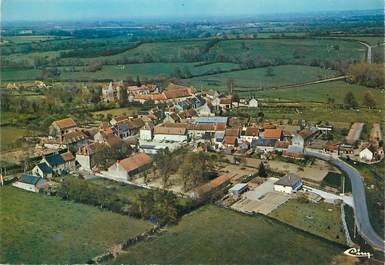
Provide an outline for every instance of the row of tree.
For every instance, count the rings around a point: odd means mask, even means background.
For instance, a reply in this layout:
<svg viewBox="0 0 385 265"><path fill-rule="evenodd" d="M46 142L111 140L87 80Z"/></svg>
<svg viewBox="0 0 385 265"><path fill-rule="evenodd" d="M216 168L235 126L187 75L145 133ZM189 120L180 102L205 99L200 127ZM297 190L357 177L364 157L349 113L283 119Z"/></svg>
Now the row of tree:
<svg viewBox="0 0 385 265"><path fill-rule="evenodd" d="M353 64L349 66L347 73L347 80L352 83L355 83L369 87L378 88L384 88L384 81L385 83L384 74L384 68L383 64L374 64L361 63L357 64Z"/></svg>
<svg viewBox="0 0 385 265"><path fill-rule="evenodd" d="M163 191L145 190L145 192L137 193L133 198L129 199L123 196L119 196L115 189L105 187L86 182L86 181L72 177L68 177L62 182L57 191L57 195L66 200L71 200L76 202L88 204L102 208L108 209L114 212L129 215L136 218L142 218L158 224L163 224L177 221L178 217L182 215L187 208L184 208L178 205L176 196L172 192Z"/></svg>

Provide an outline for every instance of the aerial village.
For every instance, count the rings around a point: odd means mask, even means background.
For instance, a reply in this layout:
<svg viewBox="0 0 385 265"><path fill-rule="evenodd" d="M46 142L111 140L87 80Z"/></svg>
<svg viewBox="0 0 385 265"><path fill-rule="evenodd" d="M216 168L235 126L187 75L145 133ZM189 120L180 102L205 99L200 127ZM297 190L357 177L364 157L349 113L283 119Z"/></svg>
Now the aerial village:
<svg viewBox="0 0 385 265"><path fill-rule="evenodd" d="M128 102L139 104L151 102L156 106L148 111L142 111L131 116L127 115L115 116L108 122L100 122L95 126L79 126L77 121L70 117L54 121L49 128L49 136L40 137L33 153L40 153L40 158L30 171L25 170L12 185L28 191L54 193L57 186L68 175L77 176L85 180L101 178L149 189L168 190L179 196L199 200L218 194L215 198L217 203L240 212L268 214L291 198L300 198L315 203L322 201L335 204L342 201L347 204L352 204L352 195L322 183L329 174L340 174L340 170L328 163L310 156L307 152L327 154L336 159L340 157L363 163L372 164L380 162L384 157L382 145L382 135L379 124L374 124L370 136L370 140L363 141L359 138L364 127L364 123L354 123L344 140L340 142L330 141L328 136L334 133L333 125L326 124L315 124L302 120L295 122L284 122L264 119L263 114L258 112L261 102L255 98L236 98L230 95L224 95L215 90L199 91L193 87L187 87L171 83L162 91L156 84L143 84L139 86L130 86L122 82L111 82L102 88L102 100L106 102L117 102L122 94L127 96ZM196 154L200 157L210 157L214 162L199 173L208 176L192 181L181 177L178 170L163 169L161 163L177 167L177 163L188 159L190 153ZM255 109L255 117L234 116L229 113L240 106ZM194 174L194 168L200 167L196 162L206 163L210 159L193 160L191 167L184 166L185 175ZM113 160L112 150L126 156L121 159ZM183 157L175 158L178 153ZM7 181L7 175L1 181Z"/></svg>

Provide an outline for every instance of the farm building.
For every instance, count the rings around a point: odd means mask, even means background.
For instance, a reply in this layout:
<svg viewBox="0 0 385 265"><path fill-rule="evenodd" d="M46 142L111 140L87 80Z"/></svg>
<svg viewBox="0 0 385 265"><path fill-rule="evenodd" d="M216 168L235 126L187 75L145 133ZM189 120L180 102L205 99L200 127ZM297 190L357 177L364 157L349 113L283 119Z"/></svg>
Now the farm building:
<svg viewBox="0 0 385 265"><path fill-rule="evenodd" d="M209 194L211 194L216 191L221 190L226 187L230 180L230 176L222 175L215 178L209 182L198 187L192 190L192 192L188 195L192 198L197 199L202 199L206 198Z"/></svg>
<svg viewBox="0 0 385 265"><path fill-rule="evenodd" d="M66 119L58 120L55 121L50 125L49 130L49 135L56 137L60 137L65 134L71 132L75 130L77 126L76 122L71 118L64 118Z"/></svg>
<svg viewBox="0 0 385 265"><path fill-rule="evenodd" d="M114 177L119 178L126 180L127 180L131 177L147 169L151 165L152 159L150 156L144 153L137 153L123 160L119 160L111 166L108 170L108 174Z"/></svg>
<svg viewBox="0 0 385 265"><path fill-rule="evenodd" d="M43 187L45 183L45 182L42 177L38 176L28 175L22 175L19 180L12 184L12 186L29 191L34 192L39 192L39 189Z"/></svg>
<svg viewBox="0 0 385 265"><path fill-rule="evenodd" d="M303 184L302 180L298 176L290 174L287 174L276 182L274 184L274 190L277 191L286 193L290 194L297 191L301 188Z"/></svg>

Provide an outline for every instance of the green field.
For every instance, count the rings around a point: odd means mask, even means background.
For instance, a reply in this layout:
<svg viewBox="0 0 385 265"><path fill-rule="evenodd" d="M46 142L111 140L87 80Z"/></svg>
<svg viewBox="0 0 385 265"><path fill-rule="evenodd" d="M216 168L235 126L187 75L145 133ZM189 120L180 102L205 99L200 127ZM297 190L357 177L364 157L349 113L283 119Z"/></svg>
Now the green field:
<svg viewBox="0 0 385 265"><path fill-rule="evenodd" d="M104 56L93 58L81 58L80 60L87 63L97 61L106 61L120 59L124 58L127 59L137 60L152 59L157 60L160 62L170 62L174 61L184 52L188 53L193 50L204 46L207 42L207 40L184 40L180 41L158 42L150 43L146 43L142 44L135 48L115 55L109 56ZM62 62L66 62L68 59L62 59Z"/></svg>
<svg viewBox="0 0 385 265"><path fill-rule="evenodd" d="M292 199L275 210L269 215L272 217L306 231L311 233L342 244L345 244L345 237L343 232L339 207L331 204L321 203L317 204L309 203L301 203L296 200Z"/></svg>
<svg viewBox="0 0 385 265"><path fill-rule="evenodd" d="M285 264L300 264L313 265L332 264L332 260L343 251L343 247L299 231L262 216L249 217L235 212L214 206L205 206L182 218L178 225L169 228L168 231L149 241L142 242L127 249L127 253L115 259L114 264L223 264L260 264L267 265L272 264L276 265Z"/></svg>
<svg viewBox="0 0 385 265"><path fill-rule="evenodd" d="M383 110L370 110L366 109L354 110L330 108L323 104L319 104L311 105L301 104L305 106L305 109L301 110L294 108L287 108L283 106L278 105L273 107L263 107L256 109L244 108L240 108L239 112L235 111L234 110L233 115L246 114L256 118L258 112L263 111L265 119L287 119L298 120L303 119L316 122L324 121L333 122L342 122L346 123L359 122L377 123L383 121Z"/></svg>
<svg viewBox="0 0 385 265"><path fill-rule="evenodd" d="M374 89L354 84L349 84L343 81L333 81L335 82L330 82L308 85L296 87L277 89L270 89L262 91L258 91L254 93L256 97L264 98L279 99L283 99L298 102L318 102L327 103L329 97L335 98L335 104L343 104L346 93L352 92L355 97L360 105L362 105L364 96L366 92L370 91L374 96L377 102L378 107L382 108L384 104L384 93L378 89Z"/></svg>
<svg viewBox="0 0 385 265"><path fill-rule="evenodd" d="M3 150L8 148L18 140L24 137L25 136L32 136L33 134L34 133L26 129L13 127L0 127L0 140L1 144L0 145L0 149Z"/></svg>
<svg viewBox="0 0 385 265"><path fill-rule="evenodd" d="M221 54L247 58L251 57L260 56L267 59L272 59L279 58L287 62L303 61L304 62L309 63L314 59L326 60L349 59L363 60L365 55L366 48L358 43L346 41L338 40L301 39L261 39L259 40L229 40L219 42L211 51ZM293 55L297 52L298 58ZM337 45L339 49L333 48Z"/></svg>
<svg viewBox="0 0 385 265"><path fill-rule="evenodd" d="M273 71L273 76L268 76L267 74L268 68L259 68L239 71L192 78L185 81L198 87L209 88L220 90L227 90L226 81L231 78L235 80L234 89L245 94L253 93L261 88L283 86L291 84L302 83L336 76L337 72L331 70L327 70L316 67L296 65L287 65L283 66L270 67Z"/></svg>
<svg viewBox="0 0 385 265"><path fill-rule="evenodd" d="M65 37L50 36L48 35L26 35L24 36L10 36L4 37L4 39L5 41L17 44L28 43L33 42L48 41L46 40L60 39Z"/></svg>
<svg viewBox="0 0 385 265"><path fill-rule="evenodd" d="M151 225L143 221L80 204L60 200L56 197L51 197L22 191L12 187L0 188L1 209L0 222L1 243L0 254L0 263L58 264L71 263L84 264L91 258L104 252L115 243L119 243L152 227Z"/></svg>
<svg viewBox="0 0 385 265"><path fill-rule="evenodd" d="M138 108L131 107L129 108L119 108L106 110L100 111L92 112L92 115L95 117L100 114L105 115L111 114L112 116L129 115L133 115L137 113L140 109Z"/></svg>
<svg viewBox="0 0 385 265"><path fill-rule="evenodd" d="M384 37L382 36L351 36L353 37L348 37L336 38L339 39L350 39L365 42L369 44L370 45L376 45L380 43L384 43Z"/></svg>
<svg viewBox="0 0 385 265"><path fill-rule="evenodd" d="M8 81L17 81L32 80L36 80L41 79L42 74L42 70L38 69L22 69L24 70L18 69L12 69L8 68L6 69L2 68L0 69L1 79L3 82Z"/></svg>
<svg viewBox="0 0 385 265"><path fill-rule="evenodd" d="M175 73L177 68L181 69L182 71L187 68L193 75L203 74L211 70L222 71L226 71L239 68L237 64L227 63L218 63L200 66L193 63L145 63L143 64L110 65L103 66L102 70L94 72L78 72L62 71L62 72L59 78L62 80L104 80L102 79L124 80L130 76L135 79L138 74L142 78L154 79L155 78L165 78L169 77Z"/></svg>

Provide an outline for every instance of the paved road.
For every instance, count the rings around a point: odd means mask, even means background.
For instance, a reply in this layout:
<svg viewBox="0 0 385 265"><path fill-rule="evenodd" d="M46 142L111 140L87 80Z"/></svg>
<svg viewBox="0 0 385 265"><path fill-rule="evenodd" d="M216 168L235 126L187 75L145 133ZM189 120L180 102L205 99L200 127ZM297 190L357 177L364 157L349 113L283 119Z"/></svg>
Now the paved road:
<svg viewBox="0 0 385 265"><path fill-rule="evenodd" d="M354 208L355 218L359 234L375 249L384 252L385 250L385 243L383 239L375 232L371 224L369 219L366 201L364 184L363 183L363 179L359 172L353 167L343 161L339 159L326 154L313 151L306 150L305 153L307 155L319 158L327 161L333 164L339 168L347 174L351 180L353 197L355 209Z"/></svg>
<svg viewBox="0 0 385 265"><path fill-rule="evenodd" d="M372 47L366 43L364 42L359 42L367 48L367 63L370 64L372 63Z"/></svg>

